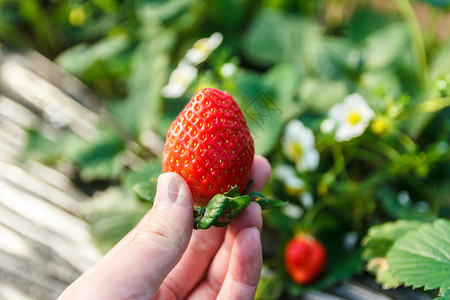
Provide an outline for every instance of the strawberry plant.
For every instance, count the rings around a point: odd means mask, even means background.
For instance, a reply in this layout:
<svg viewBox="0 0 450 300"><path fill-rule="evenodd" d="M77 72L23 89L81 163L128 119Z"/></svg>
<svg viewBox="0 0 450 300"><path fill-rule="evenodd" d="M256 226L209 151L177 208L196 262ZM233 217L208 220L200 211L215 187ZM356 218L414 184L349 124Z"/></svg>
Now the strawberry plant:
<svg viewBox="0 0 450 300"><path fill-rule="evenodd" d="M333 286L343 280L359 280L362 272L371 273L384 289L407 286L432 297L448 297L448 240L450 157L450 40L448 22L448 1L391 1L389 8L377 1L249 1L129 1L121 6L115 1L75 1L57 9L40 1L8 1L0 5L0 40L7 45L31 44L50 56L62 67L88 84L104 102L105 108L92 135L81 137L66 124L55 123L59 132L30 128L28 144L23 156L57 166L60 161L72 163L87 190L99 191L84 206L96 242L104 251L115 244L151 206L156 185L153 179L162 172L177 172L189 183L195 199L195 227L203 228L228 222L253 199L263 206L275 208L263 213L264 227L262 233L264 265L258 292L260 299L297 298L300 294ZM291 276L294 264L285 264L286 244L299 232L307 232L323 245L328 258L325 269L306 285ZM272 175L262 194L245 193L253 154L266 155L272 166ZM35 34L33 39L17 40L31 35L15 34L18 27ZM58 18L36 22L38 16L47 16L56 10ZM7 32L15 39L4 39Z"/></svg>

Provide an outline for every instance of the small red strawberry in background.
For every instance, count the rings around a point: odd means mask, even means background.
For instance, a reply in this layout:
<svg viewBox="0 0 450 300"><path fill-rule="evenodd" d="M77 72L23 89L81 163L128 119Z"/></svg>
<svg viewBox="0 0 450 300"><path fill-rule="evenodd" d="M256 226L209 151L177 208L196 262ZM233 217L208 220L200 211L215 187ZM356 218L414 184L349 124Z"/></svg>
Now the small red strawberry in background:
<svg viewBox="0 0 450 300"><path fill-rule="evenodd" d="M284 259L286 268L290 276L294 282L304 285L309 284L317 280L324 270L327 262L327 258L326 251L322 244L313 237L306 234L300 234L289 241L287 245L286 244Z"/></svg>
<svg viewBox="0 0 450 300"><path fill-rule="evenodd" d="M206 88L198 91L170 126L167 135L162 158L162 172L175 172L182 176L191 188L194 205L204 207L215 194L223 194L236 185L241 194L249 181L250 171L253 163L254 149L254 143L245 119L241 110L231 95L225 92L210 88Z"/></svg>

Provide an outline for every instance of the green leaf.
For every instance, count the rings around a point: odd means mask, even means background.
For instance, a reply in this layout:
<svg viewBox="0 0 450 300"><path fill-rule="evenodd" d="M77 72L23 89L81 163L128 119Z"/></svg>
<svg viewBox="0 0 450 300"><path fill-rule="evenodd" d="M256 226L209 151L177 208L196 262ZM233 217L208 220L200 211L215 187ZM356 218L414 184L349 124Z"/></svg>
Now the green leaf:
<svg viewBox="0 0 450 300"><path fill-rule="evenodd" d="M287 204L287 202L286 201L271 199L268 198L264 195L258 192L253 192L249 193L250 198L251 197L255 197L254 201L259 204L262 210L270 209L275 208L281 207Z"/></svg>
<svg viewBox="0 0 450 300"><path fill-rule="evenodd" d="M371 259L367 262L366 269L371 273L376 275L375 280L381 285L383 289L389 289L396 288L401 285L397 277L395 277L389 268L386 257L377 257Z"/></svg>
<svg viewBox="0 0 450 300"><path fill-rule="evenodd" d="M157 184L157 180L155 179L150 180L150 181L137 184L133 187L133 191L136 196L137 196L139 200L143 201L147 201L153 203L156 193Z"/></svg>
<svg viewBox="0 0 450 300"><path fill-rule="evenodd" d="M423 211L418 210L416 206L411 203L402 204L399 200L399 193L387 186L386 186L379 189L376 193L378 199L381 203L383 208L394 218L415 219L425 221L432 219L434 217L433 213L429 210Z"/></svg>
<svg viewBox="0 0 450 300"><path fill-rule="evenodd" d="M366 236L362 241L364 247L363 258L366 260L378 257L385 257L395 241L399 238L405 235L409 231L417 229L424 222L409 220L399 220L394 222L387 222L380 225L377 225L370 228Z"/></svg>
<svg viewBox="0 0 450 300"><path fill-rule="evenodd" d="M96 244L103 252L107 252L131 230L139 221L143 217L150 207L149 203L135 201L133 195L127 191L119 188L110 188L105 191L100 193L92 199L83 203L83 214L89 223L92 235Z"/></svg>
<svg viewBox="0 0 450 300"><path fill-rule="evenodd" d="M366 236L362 241L362 245L364 246L364 250L362 254L363 259L367 260L366 268L368 271L376 276L376 281L381 284L384 289L396 288L402 284L391 271L387 262L386 255L396 240L404 235L408 232L416 229L424 223L417 221L399 220L394 222L389 222L371 227Z"/></svg>
<svg viewBox="0 0 450 300"><path fill-rule="evenodd" d="M314 23L309 20L296 17L276 11L268 10L263 10L260 14L256 16L246 35L244 42L244 46L245 54L253 61L265 65L269 65L283 61L288 61L292 62L297 66L303 66L302 55L308 49L312 49L311 45L316 41L319 36L319 27Z"/></svg>
<svg viewBox="0 0 450 300"><path fill-rule="evenodd" d="M450 289L448 288L440 288L439 292L439 296L440 296L445 299L446 298L450 298ZM442 298L437 298L440 299Z"/></svg>
<svg viewBox="0 0 450 300"><path fill-rule="evenodd" d="M264 89L264 85L260 76L254 72L240 72L236 80L237 95L236 100L243 112L255 143L255 153L261 155L266 155L271 152L277 143L283 128L283 120L285 113L277 103L277 99L272 98Z"/></svg>
<svg viewBox="0 0 450 300"><path fill-rule="evenodd" d="M407 38L408 36L405 24L401 23L390 25L376 31L366 38L363 42L364 45L365 63L366 68L371 69L382 69L388 67L408 50L407 45Z"/></svg>
<svg viewBox="0 0 450 300"><path fill-rule="evenodd" d="M226 216L227 221L231 221L233 219L244 209L250 204L251 200L251 198L247 195L243 195L245 196L241 196L235 197L230 199L230 211Z"/></svg>
<svg viewBox="0 0 450 300"><path fill-rule="evenodd" d="M137 184L145 182L152 178L157 178L162 172L162 166L160 158L155 158L147 161L143 164L136 167L132 170L128 171L123 177L122 181L122 185L127 188L131 189Z"/></svg>
<svg viewBox="0 0 450 300"><path fill-rule="evenodd" d="M121 157L125 148L125 144L124 141L108 130L103 130L98 139L89 144L74 155L73 160L76 165L80 168L80 176L86 181L112 179L117 178L120 174L123 168Z"/></svg>
<svg viewBox="0 0 450 300"><path fill-rule="evenodd" d="M168 30L160 30L157 26L147 32L152 35L146 40L139 44L133 54L131 66L131 73L128 79L128 84L129 96L124 108L128 113L129 118L127 124L135 134L139 133L146 129L151 128L159 130L160 120L163 110L163 106L161 92L162 87L167 83L169 73L170 59L169 54L175 42L175 36L173 32Z"/></svg>
<svg viewBox="0 0 450 300"><path fill-rule="evenodd" d="M283 121L287 121L299 115L302 110L302 106L297 96L298 88L301 81L302 75L300 75L298 70L291 64L287 63L279 63L266 72L262 78L265 86L268 90L267 94L277 101L276 102L282 113L280 117Z"/></svg>
<svg viewBox="0 0 450 300"><path fill-rule="evenodd" d="M355 43L359 43L368 37L372 33L377 30L381 29L393 23L395 16L391 14L387 14L383 13L379 10L375 10L369 6L363 6L362 9L357 10L352 15L350 20L347 25L345 29L345 35L351 40Z"/></svg>
<svg viewBox="0 0 450 300"><path fill-rule="evenodd" d="M118 55L127 49L130 43L127 36L123 34L118 34L116 35L112 35L105 38L92 45L84 44L79 44L62 52L55 60L62 68L75 75L80 75L92 66L98 61L108 61L112 59L112 57Z"/></svg>
<svg viewBox="0 0 450 300"><path fill-rule="evenodd" d="M416 230L410 232L395 242L392 248L388 253L387 257L390 268L396 277L407 286L412 286L415 288L423 286L425 290L439 288L450 288L450 220L439 219L430 224L425 224L421 226Z"/></svg>
<svg viewBox="0 0 450 300"><path fill-rule="evenodd" d="M26 133L28 133L25 146L21 155L22 159L32 159L50 165L65 157L69 157L81 147L85 146L86 142L70 130L67 130L59 132L54 136L48 137L42 133L35 129L31 129Z"/></svg>
<svg viewBox="0 0 450 300"><path fill-rule="evenodd" d="M303 81L299 88L299 94L304 106L316 112L323 113L327 112L330 107L335 104L342 101L342 100L349 92L346 81L340 80L332 80L312 78L307 77Z"/></svg>
<svg viewBox="0 0 450 300"><path fill-rule="evenodd" d="M239 191L237 185L234 186L228 191L224 193L224 196L229 197L235 197L240 196Z"/></svg>
<svg viewBox="0 0 450 300"><path fill-rule="evenodd" d="M344 77L349 77L353 74L357 73L361 67L361 52L352 42L347 39L335 37L329 37L323 41L320 48L318 48L315 58L316 64L314 66L321 75L326 78L336 80L342 79Z"/></svg>
<svg viewBox="0 0 450 300"><path fill-rule="evenodd" d="M225 211L229 209L230 205L230 198L226 197L221 194L217 194L210 200L206 206L205 211L203 215L195 219L196 229L207 229L213 225L225 212Z"/></svg>

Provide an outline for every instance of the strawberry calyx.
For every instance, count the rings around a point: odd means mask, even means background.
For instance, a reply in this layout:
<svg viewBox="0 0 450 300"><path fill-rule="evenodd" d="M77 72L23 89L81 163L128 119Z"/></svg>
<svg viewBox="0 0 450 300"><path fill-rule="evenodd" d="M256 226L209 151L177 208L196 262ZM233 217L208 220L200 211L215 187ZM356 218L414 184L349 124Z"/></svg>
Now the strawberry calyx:
<svg viewBox="0 0 450 300"><path fill-rule="evenodd" d="M198 206L194 205L194 229L207 229L212 226L221 227L225 226L253 201L259 204L262 210L280 207L285 205L287 202L280 200L270 199L258 192L251 192L247 194L240 194L237 185L235 185L228 191L222 194L217 194L204 206ZM156 179L150 179L152 180L138 184L133 187L133 191L138 199L145 202L153 203L156 193ZM220 218L224 216L224 221Z"/></svg>
<svg viewBox="0 0 450 300"><path fill-rule="evenodd" d="M214 225L217 227L224 227L244 209L249 206L252 199L261 206L261 209L267 209L279 207L285 205L285 202L280 200L269 199L262 194L257 192L252 192L246 195L240 195L237 185L235 185L227 192L223 194L217 194L204 206L194 206L194 229L207 229ZM225 218L226 222L218 221L222 216Z"/></svg>

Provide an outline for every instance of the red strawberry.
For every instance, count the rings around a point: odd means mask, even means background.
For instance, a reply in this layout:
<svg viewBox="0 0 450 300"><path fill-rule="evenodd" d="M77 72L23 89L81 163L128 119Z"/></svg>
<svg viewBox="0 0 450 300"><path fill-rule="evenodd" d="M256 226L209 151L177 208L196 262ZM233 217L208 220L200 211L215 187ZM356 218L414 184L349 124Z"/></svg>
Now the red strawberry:
<svg viewBox="0 0 450 300"><path fill-rule="evenodd" d="M284 259L286 268L293 281L299 284L309 284L316 280L322 273L326 265L327 257L326 252L322 244L313 237L309 235L302 234L295 237L289 241L285 249L285 254Z"/></svg>
<svg viewBox="0 0 450 300"><path fill-rule="evenodd" d="M231 95L225 92L209 88L198 91L170 126L167 135L162 160L162 172L175 172L182 176L190 186L195 205L204 206L216 194L223 194L236 184L241 194L248 183L254 155L254 143L242 112Z"/></svg>

